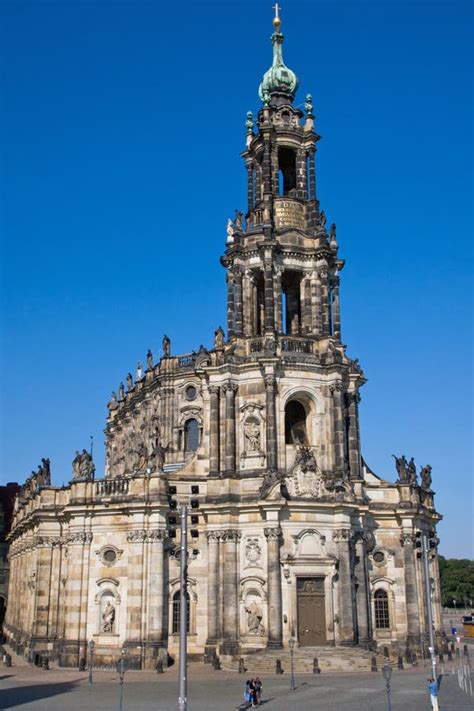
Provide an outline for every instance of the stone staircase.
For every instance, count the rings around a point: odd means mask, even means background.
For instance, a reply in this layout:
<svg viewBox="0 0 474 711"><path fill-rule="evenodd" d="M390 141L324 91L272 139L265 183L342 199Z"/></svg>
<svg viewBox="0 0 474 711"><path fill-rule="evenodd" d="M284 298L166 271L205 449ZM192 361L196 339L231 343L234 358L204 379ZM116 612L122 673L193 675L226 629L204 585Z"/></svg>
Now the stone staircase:
<svg viewBox="0 0 474 711"><path fill-rule="evenodd" d="M313 660L317 657L319 670L324 673L370 672L372 667L372 656L376 657L378 670L383 666L384 660L382 655L357 647L302 647L294 650L294 667L295 673L313 673ZM291 670L290 650L285 649L265 650L241 655L247 675L274 675L276 668L276 661L280 660L283 673L289 674ZM239 671L239 659L229 661L222 657L221 662L223 669Z"/></svg>

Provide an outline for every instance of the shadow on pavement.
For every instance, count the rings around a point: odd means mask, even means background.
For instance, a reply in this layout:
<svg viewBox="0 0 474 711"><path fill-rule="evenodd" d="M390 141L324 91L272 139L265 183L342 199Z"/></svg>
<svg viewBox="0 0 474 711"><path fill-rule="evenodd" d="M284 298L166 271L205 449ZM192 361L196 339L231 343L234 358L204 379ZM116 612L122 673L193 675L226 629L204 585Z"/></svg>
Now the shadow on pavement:
<svg viewBox="0 0 474 711"><path fill-rule="evenodd" d="M19 686L0 691L0 709L9 709L20 705L72 691L77 684L74 682L64 682L55 684L39 684L27 686Z"/></svg>

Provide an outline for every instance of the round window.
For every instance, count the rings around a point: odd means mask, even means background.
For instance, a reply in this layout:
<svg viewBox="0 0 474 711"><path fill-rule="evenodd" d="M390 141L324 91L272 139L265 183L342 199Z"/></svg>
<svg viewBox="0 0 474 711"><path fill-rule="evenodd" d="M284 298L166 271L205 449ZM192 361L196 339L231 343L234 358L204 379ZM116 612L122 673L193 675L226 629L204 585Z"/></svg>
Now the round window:
<svg viewBox="0 0 474 711"><path fill-rule="evenodd" d="M385 557L383 552L381 551L376 551L373 555L373 559L376 563L380 563L384 562Z"/></svg>
<svg viewBox="0 0 474 711"><path fill-rule="evenodd" d="M195 399L197 395L197 391L195 386L191 385L187 387L185 391L185 395L186 399L190 401Z"/></svg>
<svg viewBox="0 0 474 711"><path fill-rule="evenodd" d="M111 564L115 562L117 557L116 551L112 549L107 549L103 552L102 556L105 563Z"/></svg>

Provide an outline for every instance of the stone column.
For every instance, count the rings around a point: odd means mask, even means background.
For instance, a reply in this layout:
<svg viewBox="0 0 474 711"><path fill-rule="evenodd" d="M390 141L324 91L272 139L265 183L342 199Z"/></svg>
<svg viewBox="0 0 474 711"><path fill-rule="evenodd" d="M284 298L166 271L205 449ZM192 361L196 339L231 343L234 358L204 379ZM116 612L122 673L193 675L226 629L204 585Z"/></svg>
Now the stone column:
<svg viewBox="0 0 474 711"><path fill-rule="evenodd" d="M219 399L220 387L211 384L208 389L210 394L210 419L209 442L209 472L219 472L219 439L220 441L219 432L220 428L219 415Z"/></svg>
<svg viewBox="0 0 474 711"><path fill-rule="evenodd" d="M238 650L239 613L238 606L238 543L241 536L240 532L236 530L225 530L222 535L222 539L224 546L223 592L224 602L223 629L223 635L222 653L229 654L235 655Z"/></svg>
<svg viewBox="0 0 474 711"><path fill-rule="evenodd" d="M308 197L310 199L316 199L316 184L315 161L315 152L314 147L308 151L309 155L309 177L310 193Z"/></svg>
<svg viewBox="0 0 474 711"><path fill-rule="evenodd" d="M270 142L269 138L264 138L263 159L262 164L263 182L264 194L271 194L271 177L270 146Z"/></svg>
<svg viewBox="0 0 474 711"><path fill-rule="evenodd" d="M229 270L226 277L227 283L227 332L228 338L232 338L234 335L234 325L235 305L234 286L234 282L233 275Z"/></svg>
<svg viewBox="0 0 474 711"><path fill-rule="evenodd" d="M235 322L234 327L236 336L242 336L243 332L243 306L242 283L242 270L239 268L235 268L234 271L235 295Z"/></svg>
<svg viewBox="0 0 474 711"><path fill-rule="evenodd" d="M416 577L416 570L414 544L414 537L412 532L404 531L401 536L401 543L403 548L405 586L405 594L407 625L407 647L417 647L420 642L420 611L418 605L418 597Z"/></svg>
<svg viewBox="0 0 474 711"><path fill-rule="evenodd" d="M336 543L338 560L338 581L339 625L339 641L341 645L349 646L354 644L355 640L355 636L353 610L353 594L350 559L350 530L344 528L333 531L333 539Z"/></svg>
<svg viewBox="0 0 474 711"><path fill-rule="evenodd" d="M133 574L129 577L127 593L126 626L126 639L134 648L141 640L142 600L144 557L144 549L147 536L147 531L143 529L128 531L127 535L128 549L128 560L129 570L133 570Z"/></svg>
<svg viewBox="0 0 474 711"><path fill-rule="evenodd" d="M266 261L264 265L264 288L265 310L265 334L273 334L275 328L274 309L273 271L272 268L272 263Z"/></svg>
<svg viewBox="0 0 474 711"><path fill-rule="evenodd" d="M320 291L320 305L322 328L322 335L327 336L331 335L330 332L329 291L328 276L328 272L327 268L323 268L319 271Z"/></svg>
<svg viewBox="0 0 474 711"><path fill-rule="evenodd" d="M310 284L310 277L308 274L304 274L301 280L300 285L301 320L301 335L311 333L312 327L311 301Z"/></svg>
<svg viewBox="0 0 474 711"><path fill-rule="evenodd" d="M315 270L311 275L311 332L317 336L322 336L321 300L320 295L320 289L318 273Z"/></svg>
<svg viewBox="0 0 474 711"><path fill-rule="evenodd" d="M235 409L235 394L238 388L237 384L231 382L227 382L223 386L226 398L226 419L225 466L226 471L235 471L236 465L236 454Z"/></svg>
<svg viewBox="0 0 474 711"><path fill-rule="evenodd" d="M333 436L334 458L334 464L335 470L339 472L343 470L344 466L344 433L342 391L343 388L341 380L334 383L330 384L330 391L333 397Z"/></svg>
<svg viewBox="0 0 474 711"><path fill-rule="evenodd" d="M150 565L149 584L150 588L149 591L148 638L149 641L160 641L167 636L163 626L164 598L164 538L165 532L161 530L153 530L147 532L147 539L150 546L149 567Z"/></svg>
<svg viewBox="0 0 474 711"><path fill-rule="evenodd" d="M282 302L282 283L281 285L282 269L277 267L274 271L274 293L275 297L274 304L274 310L275 328L276 332L280 334L283 333L283 325Z"/></svg>
<svg viewBox="0 0 474 711"><path fill-rule="evenodd" d="M358 404L360 396L357 390L350 393L346 393L346 398L348 406L348 453L350 476L351 479L357 480L361 478L361 466L359 444L358 411Z"/></svg>
<svg viewBox="0 0 474 711"><path fill-rule="evenodd" d="M305 150L301 148L297 150L296 161L296 181L297 197L305 200L308 198L307 191L306 158Z"/></svg>
<svg viewBox="0 0 474 711"><path fill-rule="evenodd" d="M220 635L219 621L219 544L220 534L215 531L207 531L208 549L207 602L208 630L208 634L206 646L215 646Z"/></svg>
<svg viewBox="0 0 474 711"><path fill-rule="evenodd" d="M369 603L367 587L366 554L364 539L364 534L360 533L355 535L353 539L353 543L355 547L355 560L354 573L357 580L356 605L357 613L357 636L359 645L363 646L367 644L369 640L369 626L368 607Z"/></svg>
<svg viewBox="0 0 474 711"><path fill-rule="evenodd" d="M246 160L247 178L247 186L248 208L249 213L253 209L254 205L254 192L253 185L254 187L253 170L253 164L251 160Z"/></svg>
<svg viewBox="0 0 474 711"><path fill-rule="evenodd" d="M340 278L336 277L332 289L332 316L333 334L334 338L340 341L341 339L341 331L340 312L339 289L339 279Z"/></svg>
<svg viewBox="0 0 474 711"><path fill-rule="evenodd" d="M267 375L264 379L266 391L266 439L267 469L275 469L277 466L277 444L276 421L276 397L275 393L276 383L276 379L274 375Z"/></svg>
<svg viewBox="0 0 474 711"><path fill-rule="evenodd" d="M282 534L281 528L264 528L264 534L267 539L268 585L268 646L278 648L282 646L283 631L282 620L282 598L281 581L280 558L280 541Z"/></svg>

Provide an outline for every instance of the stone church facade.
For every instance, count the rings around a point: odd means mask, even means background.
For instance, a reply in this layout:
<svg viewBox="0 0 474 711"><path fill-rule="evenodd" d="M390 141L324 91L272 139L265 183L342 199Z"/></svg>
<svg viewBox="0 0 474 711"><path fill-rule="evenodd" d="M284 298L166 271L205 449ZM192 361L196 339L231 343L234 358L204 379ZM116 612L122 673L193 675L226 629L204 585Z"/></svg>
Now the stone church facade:
<svg viewBox="0 0 474 711"><path fill-rule="evenodd" d="M107 405L105 479L96 479L90 453L76 453L71 483L62 489L51 485L48 459L27 481L18 495L10 538L10 590L5 629L9 642L27 657L46 650L64 666L76 666L86 657L88 641L94 640L96 663L111 663L125 647L130 663L139 668L153 668L161 657L178 653L180 586L176 502L191 502L188 582L189 650L192 655L216 654L229 660L247 651L287 646L292 637L300 647L382 645L398 651L417 647L427 632L422 566L414 547L418 531L433 533L440 518L434 507L429 467L422 467L420 483L413 460L397 457L397 482L385 481L369 469L361 456L358 407L364 376L358 361L349 357L341 340L339 281L344 262L339 256L335 225L328 226L317 196L315 119L309 94L303 111L293 105L298 79L283 62L281 20L274 18L273 63L261 81L259 115L247 114L245 160L248 201L245 217L240 211L228 225L225 253L221 259L227 278L227 334L217 329L213 348L174 356L169 338L163 338L163 354L157 363L149 351L146 367L127 379ZM436 630L441 630L439 574L435 555L430 564Z"/></svg>

